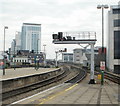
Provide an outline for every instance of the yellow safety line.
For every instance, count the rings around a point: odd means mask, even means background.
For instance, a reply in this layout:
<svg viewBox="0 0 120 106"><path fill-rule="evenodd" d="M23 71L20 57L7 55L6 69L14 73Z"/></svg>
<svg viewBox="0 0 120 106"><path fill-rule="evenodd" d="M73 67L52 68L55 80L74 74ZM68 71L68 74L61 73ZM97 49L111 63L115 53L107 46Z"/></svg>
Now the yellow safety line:
<svg viewBox="0 0 120 106"><path fill-rule="evenodd" d="M62 91L52 95L46 98L47 99L39 100L42 102L38 103L40 104L38 105L43 104L48 101L64 93L72 89L73 88L79 84L75 84L70 87Z"/></svg>

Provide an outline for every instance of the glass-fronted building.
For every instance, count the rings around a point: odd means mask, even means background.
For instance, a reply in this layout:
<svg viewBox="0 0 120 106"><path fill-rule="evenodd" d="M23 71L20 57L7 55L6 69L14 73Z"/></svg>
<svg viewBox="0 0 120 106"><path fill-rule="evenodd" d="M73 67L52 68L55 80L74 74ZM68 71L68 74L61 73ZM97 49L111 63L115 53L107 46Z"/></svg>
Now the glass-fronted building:
<svg viewBox="0 0 120 106"><path fill-rule="evenodd" d="M118 5L115 5L110 7L110 11L108 13L108 36L107 43L108 41L107 48L107 66L109 70L115 73L120 74L120 1Z"/></svg>
<svg viewBox="0 0 120 106"><path fill-rule="evenodd" d="M21 50L28 50L30 51L35 50L33 51L37 53L38 51L38 54L41 50L41 24L26 23L23 23L22 29L21 40Z"/></svg>

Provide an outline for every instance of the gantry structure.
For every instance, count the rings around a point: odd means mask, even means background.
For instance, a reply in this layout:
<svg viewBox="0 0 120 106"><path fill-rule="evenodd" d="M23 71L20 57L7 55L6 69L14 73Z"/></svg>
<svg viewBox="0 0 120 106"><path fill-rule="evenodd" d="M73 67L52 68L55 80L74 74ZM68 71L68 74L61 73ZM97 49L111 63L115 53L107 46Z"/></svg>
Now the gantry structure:
<svg viewBox="0 0 120 106"><path fill-rule="evenodd" d="M94 75L94 46L97 40L96 37L96 32L90 31L85 31L81 32L58 32L58 34L52 34L53 38L53 43L56 44L79 44L77 45L87 44L91 46L91 64L90 75L90 79L89 84L95 84Z"/></svg>

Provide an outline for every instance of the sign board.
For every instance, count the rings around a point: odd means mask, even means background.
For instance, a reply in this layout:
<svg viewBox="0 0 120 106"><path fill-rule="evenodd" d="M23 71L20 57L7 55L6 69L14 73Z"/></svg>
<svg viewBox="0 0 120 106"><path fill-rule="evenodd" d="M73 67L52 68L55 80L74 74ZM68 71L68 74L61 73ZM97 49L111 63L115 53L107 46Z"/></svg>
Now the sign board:
<svg viewBox="0 0 120 106"><path fill-rule="evenodd" d="M100 70L105 70L105 61L101 61L100 64Z"/></svg>
<svg viewBox="0 0 120 106"><path fill-rule="evenodd" d="M97 78L100 80L101 80L101 74L98 74Z"/></svg>
<svg viewBox="0 0 120 106"><path fill-rule="evenodd" d="M4 65L4 63L2 62L0 62L0 66Z"/></svg>

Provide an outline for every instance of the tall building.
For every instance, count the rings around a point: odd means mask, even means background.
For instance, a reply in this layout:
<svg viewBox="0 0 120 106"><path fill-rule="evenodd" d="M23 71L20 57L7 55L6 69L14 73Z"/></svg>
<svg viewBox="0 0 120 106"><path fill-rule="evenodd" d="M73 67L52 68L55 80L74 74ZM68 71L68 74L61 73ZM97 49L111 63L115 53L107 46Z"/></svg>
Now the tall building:
<svg viewBox="0 0 120 106"><path fill-rule="evenodd" d="M34 50L34 52L40 52L41 50L41 24L26 23L23 23L22 29L21 40L21 49L23 50L27 50L31 51Z"/></svg>
<svg viewBox="0 0 120 106"><path fill-rule="evenodd" d="M21 49L21 32L16 32L15 36L16 44L15 51L16 49L16 51Z"/></svg>
<svg viewBox="0 0 120 106"><path fill-rule="evenodd" d="M9 54L13 55L16 51L16 39L13 39L13 40L11 44L11 53Z"/></svg>
<svg viewBox="0 0 120 106"><path fill-rule="evenodd" d="M110 7L110 11L108 13L108 37L107 42L108 40L107 47L107 59L106 57L107 62L107 66L109 70L115 73L119 73L120 75L120 1L118 5L115 5Z"/></svg>

